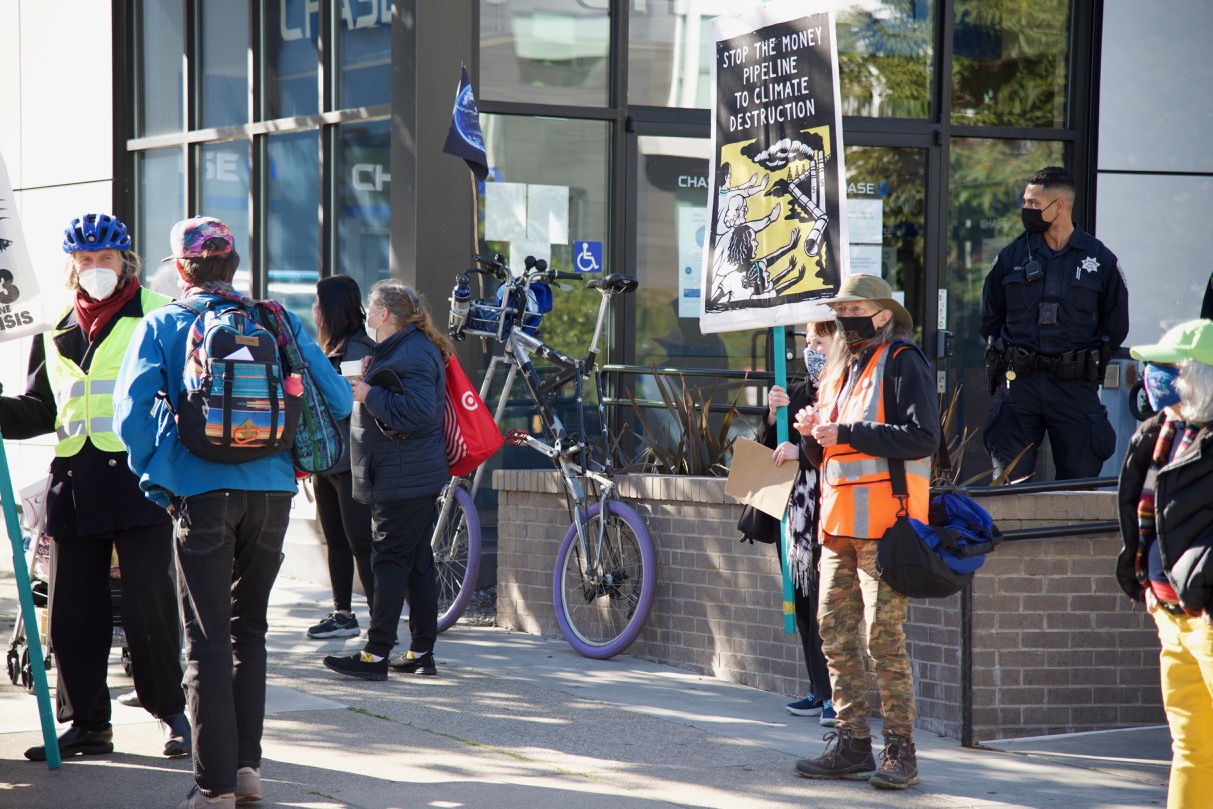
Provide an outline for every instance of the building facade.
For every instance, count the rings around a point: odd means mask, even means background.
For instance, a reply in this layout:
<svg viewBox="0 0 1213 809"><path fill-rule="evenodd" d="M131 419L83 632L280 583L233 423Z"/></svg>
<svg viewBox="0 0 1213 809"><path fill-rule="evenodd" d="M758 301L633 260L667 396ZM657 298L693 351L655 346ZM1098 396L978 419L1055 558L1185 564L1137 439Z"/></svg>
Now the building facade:
<svg viewBox="0 0 1213 809"><path fill-rule="evenodd" d="M765 371L770 337L765 331L702 336L679 291L697 279L697 229L709 193L709 20L739 8L730 0L59 0L12 0L0 9L0 141L33 257L48 289L61 287L60 231L69 217L88 209L112 210L132 225L137 248L155 271L173 221L199 212L221 217L233 227L243 259L239 281L257 295L278 297L307 321L316 279L343 272L368 285L390 274L418 285L442 320L452 280L474 252L545 256L555 267L572 267L575 242L601 243L604 270L636 274L642 285L612 316L606 360L616 366ZM993 257L1017 232L1025 176L1045 165L1066 164L1079 178L1076 220L1119 254L1131 293L1131 342L1152 341L1168 326L1199 314L1213 232L1202 224L1213 201L1213 160L1201 142L1213 109L1213 61L1201 46L1213 23L1213 7L1202 0L1170 0L1158 14L1127 0L827 0L837 12L848 195L869 218L851 229L854 270L883 274L913 314L943 393L959 390L966 427L979 428L987 410L978 311L982 281ZM489 180L475 188L462 161L441 153L462 62L474 82L490 166ZM593 292L559 291L547 334L558 347L581 354L596 308ZM1123 378L1103 392L1123 447L1133 427ZM11 389L22 386L28 339L0 352L0 378ZM465 364L479 359L479 346L466 346ZM643 375L630 390L644 399Z"/></svg>

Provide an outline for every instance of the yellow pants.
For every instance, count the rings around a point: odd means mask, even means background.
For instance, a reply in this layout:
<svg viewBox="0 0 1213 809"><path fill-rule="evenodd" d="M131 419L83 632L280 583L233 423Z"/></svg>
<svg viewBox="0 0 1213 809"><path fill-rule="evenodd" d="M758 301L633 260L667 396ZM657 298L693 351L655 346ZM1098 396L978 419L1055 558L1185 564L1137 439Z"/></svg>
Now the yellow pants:
<svg viewBox="0 0 1213 809"><path fill-rule="evenodd" d="M1167 809L1191 809L1209 806L1213 801L1213 628L1203 618L1173 615L1161 609L1153 611L1161 642L1160 663L1163 698L1173 743L1173 756L1168 793Z"/></svg>

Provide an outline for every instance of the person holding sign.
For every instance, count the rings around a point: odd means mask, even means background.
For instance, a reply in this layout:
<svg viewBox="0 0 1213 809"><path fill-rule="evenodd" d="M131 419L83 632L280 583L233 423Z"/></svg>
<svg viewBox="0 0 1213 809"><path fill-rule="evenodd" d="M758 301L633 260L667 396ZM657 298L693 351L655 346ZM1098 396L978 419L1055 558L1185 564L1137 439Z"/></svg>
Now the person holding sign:
<svg viewBox="0 0 1213 809"><path fill-rule="evenodd" d="M55 431L58 435L45 504L45 531L56 543L57 560L52 582L50 637L57 663L57 719L72 726L57 739L61 757L112 753L111 703L106 678L113 628L110 583L111 559L116 550L122 585L122 622L128 643L136 692L141 705L160 720L165 733L164 756L185 756L191 752L191 731L185 712L175 587L172 577L172 527L167 513L145 500L113 425L112 393L119 368L142 316L169 303L170 299L140 286L141 259L134 251L126 225L110 214L90 213L73 219L65 231L67 285L73 292L72 305L30 350L28 390L21 396L0 398L0 428L6 438L25 439ZM46 747L38 746L24 752L29 760L46 761Z"/></svg>
<svg viewBox="0 0 1213 809"><path fill-rule="evenodd" d="M768 413L758 431L758 442L773 448L772 461L777 465L798 460L800 467L788 504L787 521L792 544L789 556L794 588L794 605L797 630L801 640L810 687L805 697L785 706L790 714L806 717L820 717L819 722L824 727L834 727L836 718L828 669L818 625L818 611L821 546L818 537L821 492L818 472L800 450L800 435L793 430L790 441L777 445L776 419L778 407L787 407L793 413L813 404L817 398L819 377L838 328L833 321L807 323L804 358L807 377L787 390L776 384L768 395Z"/></svg>
<svg viewBox="0 0 1213 809"><path fill-rule="evenodd" d="M817 406L799 410L794 426L801 436L801 449L822 475L821 535L823 540L819 626L832 683L838 730L825 738L831 743L821 757L797 761L795 771L804 777L867 780L877 788L902 789L919 782L913 734L915 711L914 685L903 633L909 599L880 580L876 562L878 542L900 513L927 522L931 458L940 441L938 400L929 366L920 349L910 341L912 318L882 278L859 274L845 278L836 297L826 302L834 310L839 332L820 378ZM864 644L874 664L881 702L885 743L881 767L876 769L868 723L867 679L863 659ZM893 477L904 477L907 496L893 494Z"/></svg>

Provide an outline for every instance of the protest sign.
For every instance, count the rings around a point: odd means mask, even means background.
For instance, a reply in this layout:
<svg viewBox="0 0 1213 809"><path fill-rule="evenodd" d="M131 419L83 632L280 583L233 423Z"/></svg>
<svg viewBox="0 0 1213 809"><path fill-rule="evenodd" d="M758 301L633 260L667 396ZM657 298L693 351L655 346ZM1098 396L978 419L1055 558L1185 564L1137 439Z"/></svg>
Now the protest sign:
<svg viewBox="0 0 1213 809"><path fill-rule="evenodd" d="M712 189L709 202L710 237L703 253L701 329L705 333L795 324L831 317L821 301L834 297L847 266L844 170L837 50L832 10L811 11L813 4L799 1L768 4L750 14L713 21L714 56L711 79L715 89L712 122Z"/></svg>
<svg viewBox="0 0 1213 809"><path fill-rule="evenodd" d="M31 263L27 246L21 228L13 190L3 158L0 155L0 342L42 332L50 328L44 312L44 303Z"/></svg>

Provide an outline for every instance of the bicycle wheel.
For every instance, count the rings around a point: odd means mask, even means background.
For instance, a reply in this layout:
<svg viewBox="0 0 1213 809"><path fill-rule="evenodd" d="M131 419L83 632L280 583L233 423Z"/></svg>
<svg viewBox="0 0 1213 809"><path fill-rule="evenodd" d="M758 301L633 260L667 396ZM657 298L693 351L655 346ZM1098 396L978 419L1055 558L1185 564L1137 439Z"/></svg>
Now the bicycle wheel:
<svg viewBox="0 0 1213 809"><path fill-rule="evenodd" d="M435 527L431 542L434 556L438 588L438 633L443 632L456 623L466 609L477 581L481 554L481 530L479 518L471 497L465 490L457 486L449 486L438 502L440 515L445 497L453 493L453 502L445 521Z"/></svg>
<svg viewBox="0 0 1213 809"><path fill-rule="evenodd" d="M557 620L568 643L581 654L596 659L607 659L625 650L640 633L651 610L656 586L656 556L650 535L641 517L630 507L615 501L607 501L605 531L600 551L598 538L603 519L601 504L593 504L582 518L587 548L582 548L575 525L570 526L557 556L553 584L553 593Z"/></svg>

